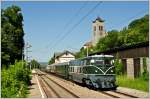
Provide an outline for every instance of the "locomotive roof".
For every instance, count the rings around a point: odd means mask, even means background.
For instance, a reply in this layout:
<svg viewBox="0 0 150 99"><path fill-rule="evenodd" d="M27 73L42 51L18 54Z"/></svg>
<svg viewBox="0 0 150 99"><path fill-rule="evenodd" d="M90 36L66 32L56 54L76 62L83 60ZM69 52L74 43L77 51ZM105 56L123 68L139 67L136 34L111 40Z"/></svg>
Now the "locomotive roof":
<svg viewBox="0 0 150 99"><path fill-rule="evenodd" d="M115 57L111 55L93 55L91 56L87 56L90 57Z"/></svg>

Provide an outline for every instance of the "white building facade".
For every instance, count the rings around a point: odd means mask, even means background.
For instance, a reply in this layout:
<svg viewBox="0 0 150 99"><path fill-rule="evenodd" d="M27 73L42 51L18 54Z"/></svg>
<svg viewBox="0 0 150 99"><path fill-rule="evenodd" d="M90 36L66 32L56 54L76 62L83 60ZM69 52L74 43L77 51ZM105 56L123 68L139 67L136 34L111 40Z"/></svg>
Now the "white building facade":
<svg viewBox="0 0 150 99"><path fill-rule="evenodd" d="M72 53L68 51L65 51L61 53L55 53L54 55L55 59L55 63L59 63L68 62L71 60L74 60L75 59L75 55Z"/></svg>

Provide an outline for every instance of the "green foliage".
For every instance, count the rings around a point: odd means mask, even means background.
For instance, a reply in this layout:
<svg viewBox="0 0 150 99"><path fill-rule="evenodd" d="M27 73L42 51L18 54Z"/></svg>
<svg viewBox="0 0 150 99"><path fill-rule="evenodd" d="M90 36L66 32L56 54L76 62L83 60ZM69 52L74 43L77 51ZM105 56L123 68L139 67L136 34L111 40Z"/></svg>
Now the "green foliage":
<svg viewBox="0 0 150 99"><path fill-rule="evenodd" d="M32 61L28 64L31 65L32 70L34 68L40 68L40 63L37 62L39 61L37 61L33 59L34 60L30 60Z"/></svg>
<svg viewBox="0 0 150 99"><path fill-rule="evenodd" d="M75 55L75 58L82 58L86 56L87 54L87 49L81 48L79 52Z"/></svg>
<svg viewBox="0 0 150 99"><path fill-rule="evenodd" d="M123 67L123 65L121 61L118 60L120 59L115 59L114 63L115 69L116 74L118 75L122 75Z"/></svg>
<svg viewBox="0 0 150 99"><path fill-rule="evenodd" d="M117 46L117 41L116 41L118 38L118 31L116 30L111 30L113 31L109 31L107 36L103 38L101 38L97 44L96 49L97 51L101 51L108 50L116 46Z"/></svg>
<svg viewBox="0 0 150 99"><path fill-rule="evenodd" d="M149 89L149 81L146 81L140 78L131 79L126 77L126 76L119 75L116 77L117 83L117 85L124 87L126 87L139 90L147 91L148 93Z"/></svg>
<svg viewBox="0 0 150 99"><path fill-rule="evenodd" d="M52 57L49 61L48 63L49 65L54 63L55 61L54 57Z"/></svg>
<svg viewBox="0 0 150 99"><path fill-rule="evenodd" d="M2 76L1 83L1 91L2 89L1 96L4 98L19 98L23 97L22 98L27 96L27 92L28 92L27 88L30 83L31 78L30 74L31 76L31 74L30 70L26 67L25 62L19 61L18 63L16 60L15 65L11 65L10 64L9 69L7 69L3 68L2 71L1 76L2 74L1 78Z"/></svg>
<svg viewBox="0 0 150 99"><path fill-rule="evenodd" d="M3 66L2 64L3 68L4 66L8 67L9 64L13 64L17 58L18 61L19 60L22 58L24 44L24 40L23 38L24 34L22 20L23 22L23 17L20 11L22 10L17 6L13 6L15 5L12 6L5 9L2 9L1 14L1 43L2 58L2 62Z"/></svg>
<svg viewBox="0 0 150 99"><path fill-rule="evenodd" d="M149 73L147 69L146 58L143 58L143 72L141 78L144 80L149 81Z"/></svg>

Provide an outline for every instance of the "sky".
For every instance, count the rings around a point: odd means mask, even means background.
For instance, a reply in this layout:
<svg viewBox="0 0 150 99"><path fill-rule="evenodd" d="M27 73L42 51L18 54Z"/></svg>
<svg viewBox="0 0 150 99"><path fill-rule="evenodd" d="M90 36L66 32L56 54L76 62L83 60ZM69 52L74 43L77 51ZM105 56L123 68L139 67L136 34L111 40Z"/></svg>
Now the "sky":
<svg viewBox="0 0 150 99"><path fill-rule="evenodd" d="M119 30L126 26L132 21L136 19L140 18L147 14L148 14L148 1L105 1L101 2L85 1L5 1L1 2L1 8L4 9L12 5L16 5L20 7L21 8L24 20L23 22L24 26L23 26L25 34L24 39L26 44L28 42L32 47L27 50L32 51L28 53L30 59L35 59L40 62L48 62L55 52L63 52L64 50L68 50L72 52L76 52L79 51L82 46L87 42L91 40L92 36L92 21L94 21L98 16L105 20L105 29L106 31L110 31L114 29Z"/></svg>

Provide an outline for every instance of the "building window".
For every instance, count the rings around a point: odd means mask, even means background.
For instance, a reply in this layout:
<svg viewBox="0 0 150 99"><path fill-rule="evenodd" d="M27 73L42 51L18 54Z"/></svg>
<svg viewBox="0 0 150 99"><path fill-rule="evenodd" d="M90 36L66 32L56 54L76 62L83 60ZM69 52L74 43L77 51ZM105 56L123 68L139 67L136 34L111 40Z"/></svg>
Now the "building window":
<svg viewBox="0 0 150 99"><path fill-rule="evenodd" d="M101 26L101 30L103 31L103 26Z"/></svg>
<svg viewBox="0 0 150 99"><path fill-rule="evenodd" d="M99 30L103 31L101 30L103 30L103 26L99 26Z"/></svg>
<svg viewBox="0 0 150 99"><path fill-rule="evenodd" d="M94 26L94 31L96 31L96 26Z"/></svg>

